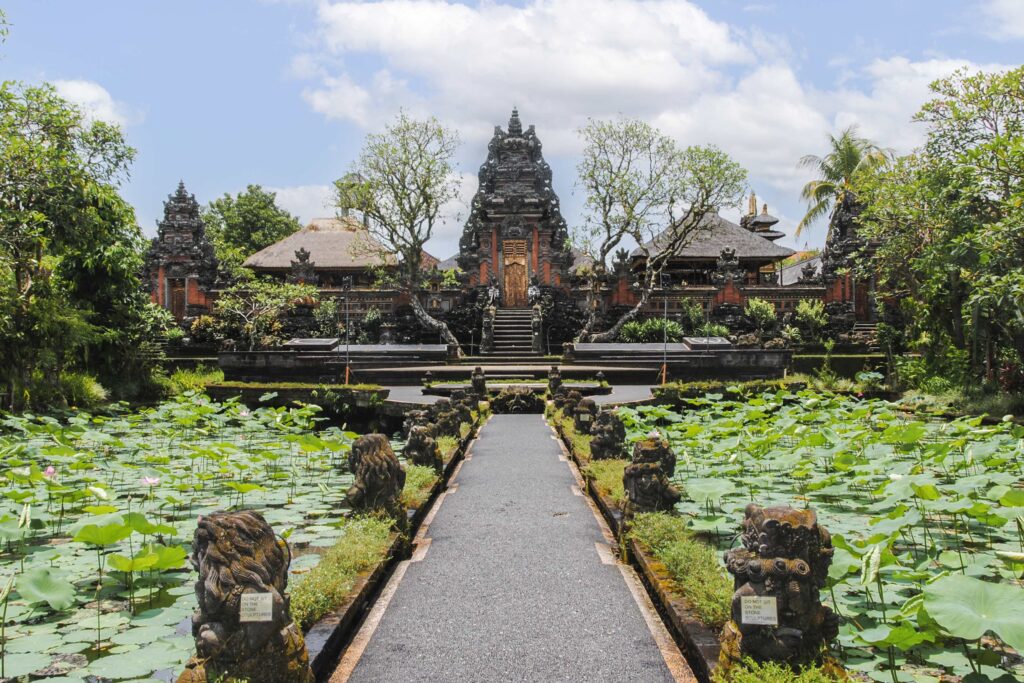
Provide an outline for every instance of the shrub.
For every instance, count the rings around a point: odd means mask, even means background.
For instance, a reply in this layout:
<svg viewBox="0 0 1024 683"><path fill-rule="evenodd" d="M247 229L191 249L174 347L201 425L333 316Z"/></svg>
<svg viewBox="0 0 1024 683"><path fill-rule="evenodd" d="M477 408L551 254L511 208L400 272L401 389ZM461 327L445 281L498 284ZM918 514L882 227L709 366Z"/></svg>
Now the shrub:
<svg viewBox="0 0 1024 683"><path fill-rule="evenodd" d="M677 342L683 337L683 330L678 322L661 318L649 318L642 321L631 321L623 325L619 333L619 341L630 343L654 343L663 341L667 331L667 341L672 342Z"/></svg>
<svg viewBox="0 0 1024 683"><path fill-rule="evenodd" d="M687 598L703 622L714 628L721 628L730 617L733 582L724 575L714 549L696 539L686 528L686 519L665 513L641 513L636 516L628 534L650 550L656 559L663 563L673 580L678 591Z"/></svg>
<svg viewBox="0 0 1024 683"><path fill-rule="evenodd" d="M630 462L622 459L608 459L606 460L593 460L585 467L584 472L587 477L592 479L597 490L601 495L610 498L616 506L621 507L625 501L625 494L623 484L624 469Z"/></svg>
<svg viewBox="0 0 1024 683"><path fill-rule="evenodd" d="M799 346L802 342L802 336L800 330L796 326L790 325L785 325L781 331L781 336L788 346Z"/></svg>
<svg viewBox="0 0 1024 683"><path fill-rule="evenodd" d="M825 311L824 304L821 300L800 300L795 310L795 319L801 329L807 332L809 337L813 340L817 340L820 336L822 331L828 324L829 319Z"/></svg>
<svg viewBox="0 0 1024 683"><path fill-rule="evenodd" d="M691 334L697 331L705 324L707 316L704 306L700 302L695 299L689 298L685 298L680 301L681 312L680 313L680 321L685 332Z"/></svg>
<svg viewBox="0 0 1024 683"><path fill-rule="evenodd" d="M193 369L178 368L170 377L170 389L173 394L179 394L189 391L203 391L208 384L224 381L224 372L218 368L211 368L200 365Z"/></svg>
<svg viewBox="0 0 1024 683"><path fill-rule="evenodd" d="M223 338L220 321L209 315L201 315L192 322L190 329L190 338L194 343L203 344L208 344L220 341Z"/></svg>
<svg viewBox="0 0 1024 683"><path fill-rule="evenodd" d="M439 480L434 468L412 464L405 464L406 480L400 496L400 502L405 508L417 509L426 503L435 484Z"/></svg>
<svg viewBox="0 0 1024 683"><path fill-rule="evenodd" d="M59 380L59 391L64 400L70 405L82 408L93 408L102 404L108 400L108 392L93 375L82 372L61 372Z"/></svg>
<svg viewBox="0 0 1024 683"><path fill-rule="evenodd" d="M745 315L752 320L759 331L763 333L773 329L776 323L776 308L774 304L764 299L758 298L752 298L747 300L744 310Z"/></svg>
<svg viewBox="0 0 1024 683"><path fill-rule="evenodd" d="M363 516L344 520L341 527L343 534L337 543L323 554L320 563L302 578L297 580L291 592L291 614L296 623L306 630L326 614L340 605L350 593L359 574L369 570L386 559L391 542L390 533L392 521L381 517Z"/></svg>
<svg viewBox="0 0 1024 683"><path fill-rule="evenodd" d="M726 337L731 333L728 327L722 324L712 323L708 322L699 329L697 331L697 336L708 337Z"/></svg>

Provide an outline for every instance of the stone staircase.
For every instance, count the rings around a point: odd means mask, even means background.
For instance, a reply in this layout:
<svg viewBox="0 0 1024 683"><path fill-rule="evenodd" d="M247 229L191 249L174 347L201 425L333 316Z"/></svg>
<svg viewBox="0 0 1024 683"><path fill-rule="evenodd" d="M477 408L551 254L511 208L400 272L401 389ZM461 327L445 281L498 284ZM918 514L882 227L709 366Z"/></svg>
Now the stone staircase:
<svg viewBox="0 0 1024 683"><path fill-rule="evenodd" d="M538 356L532 351L532 330L531 326L532 314L530 309L497 308L495 316L494 327L494 349L491 355L511 359L526 358Z"/></svg>

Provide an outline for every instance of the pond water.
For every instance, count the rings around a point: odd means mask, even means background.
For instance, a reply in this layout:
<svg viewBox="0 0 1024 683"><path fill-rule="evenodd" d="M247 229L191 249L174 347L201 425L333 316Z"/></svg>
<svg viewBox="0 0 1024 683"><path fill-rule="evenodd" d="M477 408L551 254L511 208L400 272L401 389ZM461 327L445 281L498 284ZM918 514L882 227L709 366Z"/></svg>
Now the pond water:
<svg viewBox="0 0 1024 683"><path fill-rule="evenodd" d="M194 649L188 621L195 606L193 575L186 559L198 515L240 506L260 511L278 534L286 534L295 554L291 566L293 583L319 561L318 550L333 545L342 532L337 524L346 511L343 499L352 479L344 462L356 434L320 420L317 407L248 408L234 401L219 403L190 394L145 410L116 409L103 415L73 413L59 417L27 415L0 418L0 450L4 500L0 505L0 588L14 580L3 610L5 648L0 677L42 672L47 681L81 681L90 676L121 680L172 680Z"/></svg>
<svg viewBox="0 0 1024 683"><path fill-rule="evenodd" d="M847 668L879 681L937 681L943 672L983 679L1023 680L1024 664L1006 645L1024 651L1024 482L1024 427L1009 422L986 426L979 417L943 422L917 418L884 401L867 401L814 394L781 392L732 402L713 395L690 402L689 409L678 412L659 406L620 410L633 440L656 429L669 439L678 458L675 482L684 496L678 510L689 517L689 526L723 551L735 544L747 503L813 508L832 535L835 551L825 598L842 617L839 652Z"/></svg>

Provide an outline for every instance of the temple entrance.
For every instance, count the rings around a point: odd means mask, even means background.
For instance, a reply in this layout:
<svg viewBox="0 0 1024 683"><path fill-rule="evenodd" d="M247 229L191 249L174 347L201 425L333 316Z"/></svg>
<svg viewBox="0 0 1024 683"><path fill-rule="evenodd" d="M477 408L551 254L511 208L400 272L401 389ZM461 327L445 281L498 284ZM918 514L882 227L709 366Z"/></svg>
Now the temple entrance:
<svg viewBox="0 0 1024 683"><path fill-rule="evenodd" d="M507 240L503 242L504 268L504 303L506 307L525 307L527 303L527 292L528 286L526 240Z"/></svg>
<svg viewBox="0 0 1024 683"><path fill-rule="evenodd" d="M170 311L176 320L180 321L185 317L187 301L186 298L186 281L183 279L168 279L168 285L170 292L169 300L170 304L169 307Z"/></svg>

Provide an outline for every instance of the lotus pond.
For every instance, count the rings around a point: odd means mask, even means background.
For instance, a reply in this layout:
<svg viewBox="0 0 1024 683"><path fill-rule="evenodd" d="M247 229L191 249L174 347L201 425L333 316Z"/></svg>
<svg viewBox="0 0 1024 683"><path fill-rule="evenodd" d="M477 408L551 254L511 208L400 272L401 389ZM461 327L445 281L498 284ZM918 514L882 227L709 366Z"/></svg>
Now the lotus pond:
<svg viewBox="0 0 1024 683"><path fill-rule="evenodd" d="M59 418L29 415L0 417L0 451L4 501L0 505L0 599L3 678L28 674L51 681L114 680L172 680L193 650L189 619L195 606L192 576L185 561L198 515L239 505L257 510L293 545L293 583L319 561L319 550L333 545L340 535L345 493L352 480L342 463L356 434L322 424L315 406L248 409L235 401L216 403L201 395L188 395L152 408L133 411L122 409L101 415L73 414Z"/></svg>
<svg viewBox="0 0 1024 683"><path fill-rule="evenodd" d="M677 455L676 484L684 495L678 509L688 517L690 527L723 550L736 543L745 504L808 506L817 511L819 520L831 533L836 550L824 599L839 613L842 623L837 654L852 673L879 681L949 681L1024 680L1024 592L1021 579L1024 574L1024 427L1007 422L990 425L977 418L941 422L917 418L884 401L867 401L814 394L781 392L732 402L713 395L691 401L688 409L679 413L658 405L620 411L633 440L655 429L668 437Z"/></svg>

